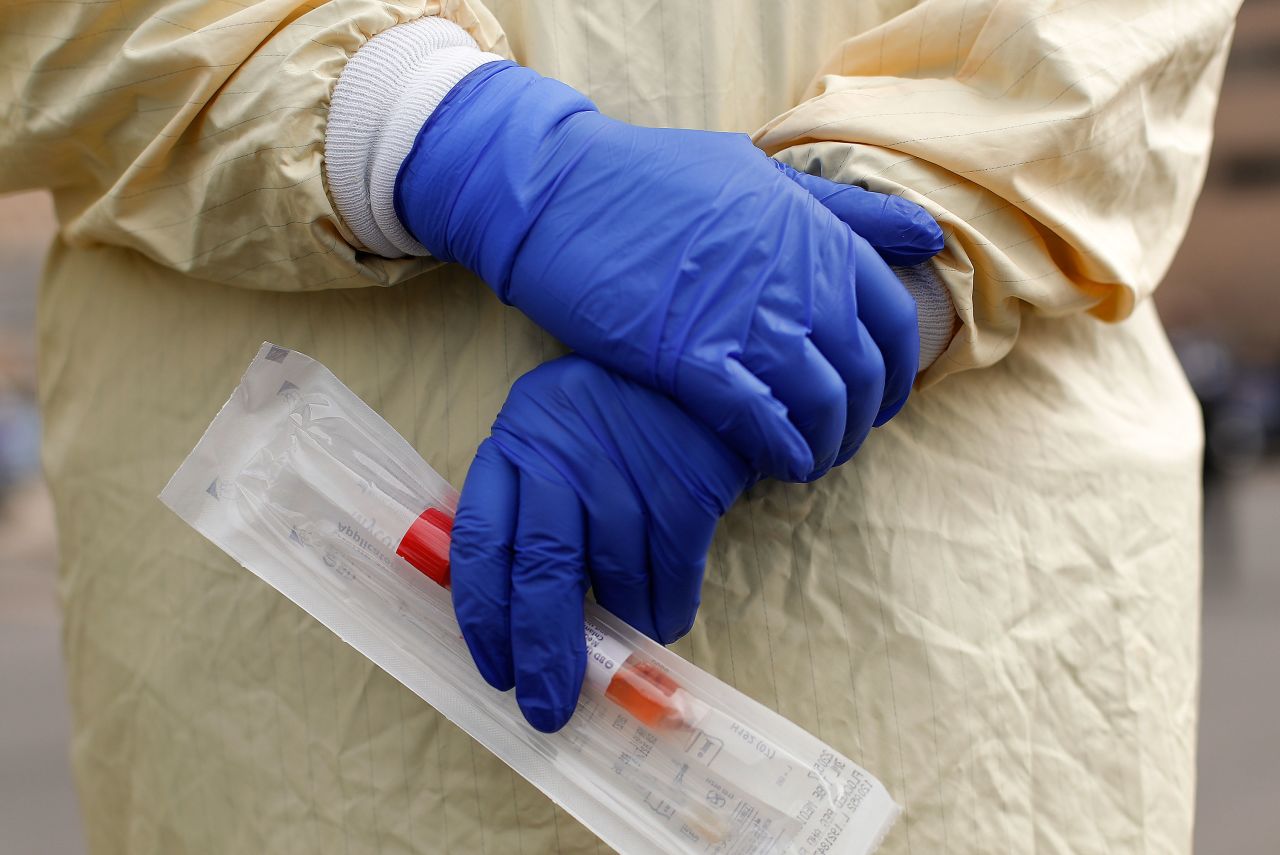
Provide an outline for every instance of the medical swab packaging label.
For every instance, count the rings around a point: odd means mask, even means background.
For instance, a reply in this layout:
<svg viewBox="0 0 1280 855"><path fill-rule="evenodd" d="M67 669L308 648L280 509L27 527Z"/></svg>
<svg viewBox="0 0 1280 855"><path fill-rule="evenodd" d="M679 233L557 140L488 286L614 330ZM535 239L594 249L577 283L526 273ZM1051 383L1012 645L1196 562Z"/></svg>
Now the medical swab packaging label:
<svg viewBox="0 0 1280 855"><path fill-rule="evenodd" d="M266 342L204 435L161 493L160 499L186 522L446 716L621 853L717 855L862 855L875 850L901 810L878 780L816 737L645 637L593 603L586 604L587 673L577 709L561 732L544 735L525 723L512 694L492 690L475 669L454 617L449 592L449 541L457 493L398 433L316 360Z"/></svg>

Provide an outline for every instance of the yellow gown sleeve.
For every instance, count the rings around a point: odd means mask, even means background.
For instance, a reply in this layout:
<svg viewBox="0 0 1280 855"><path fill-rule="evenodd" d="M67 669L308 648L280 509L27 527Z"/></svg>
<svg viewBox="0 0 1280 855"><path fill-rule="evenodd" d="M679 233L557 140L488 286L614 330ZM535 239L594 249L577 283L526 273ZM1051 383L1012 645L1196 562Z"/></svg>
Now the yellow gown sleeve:
<svg viewBox="0 0 1280 855"><path fill-rule="evenodd" d="M1086 311L1111 322L1125 318L1161 281L1185 232L1206 169L1217 97L1239 0L1114 0L1110 2L984 0L980 2L925 2L846 42L825 63L800 104L769 123L754 138L766 151L802 169L904 196L929 208L947 232L947 247L936 261L959 315L960 328L945 353L920 377L925 386L956 370L991 365L1012 348L1024 310L1054 316Z"/></svg>
<svg viewBox="0 0 1280 855"><path fill-rule="evenodd" d="M326 194L322 157L327 108L337 78L350 56L378 32L425 15L439 15L461 25L487 50L506 53L505 37L493 16L474 0L362 0L233 2L229 0L147 0L143 2L17 0L0 5L0 112L0 192L39 187L52 189L64 240L72 245L107 244L132 248L159 263L195 277L243 287L291 291L396 283L435 265L431 259L385 259L362 251L336 214Z"/></svg>

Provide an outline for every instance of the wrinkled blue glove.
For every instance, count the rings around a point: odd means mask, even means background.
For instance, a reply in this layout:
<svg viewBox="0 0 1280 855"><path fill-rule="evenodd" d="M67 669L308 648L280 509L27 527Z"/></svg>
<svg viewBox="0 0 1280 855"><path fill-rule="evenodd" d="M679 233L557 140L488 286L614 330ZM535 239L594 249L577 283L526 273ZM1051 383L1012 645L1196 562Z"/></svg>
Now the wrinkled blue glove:
<svg viewBox="0 0 1280 855"><path fill-rule="evenodd" d="M919 264L942 248L942 232L924 210L909 202L799 173L768 158L744 135L634 126L605 117L577 91L510 62L494 62L476 69L452 89L426 122L397 176L396 211L408 230L438 259L459 262L482 277L498 294L577 352L672 397L766 475L791 480L810 480L851 456L873 426L890 419L906 400L916 373L919 347L914 304L885 262Z"/></svg>
<svg viewBox="0 0 1280 855"><path fill-rule="evenodd" d="M467 474L452 530L451 560L453 603L465 639L482 676L499 691L515 687L520 707L531 725L547 733L562 728L576 706L586 666L583 600L589 585L598 603L654 639L669 644L690 630L698 607L705 560L717 522L753 477L749 465L668 398L572 354L537 367L516 383Z"/></svg>

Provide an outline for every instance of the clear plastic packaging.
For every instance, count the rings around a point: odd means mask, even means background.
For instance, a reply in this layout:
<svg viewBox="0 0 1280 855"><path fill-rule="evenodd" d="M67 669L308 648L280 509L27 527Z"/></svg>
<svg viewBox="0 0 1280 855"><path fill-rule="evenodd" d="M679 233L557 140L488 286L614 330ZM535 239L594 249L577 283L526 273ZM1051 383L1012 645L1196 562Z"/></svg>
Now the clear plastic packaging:
<svg viewBox="0 0 1280 855"><path fill-rule="evenodd" d="M406 441L316 360L266 342L204 436L161 493L161 500L201 533L428 702L621 852L756 855L872 852L900 811L878 780L802 729L641 635L594 604L587 604L588 671L578 708L564 730L547 736L526 725L511 693L497 693L481 679L460 636L447 589L449 532L458 494Z"/></svg>

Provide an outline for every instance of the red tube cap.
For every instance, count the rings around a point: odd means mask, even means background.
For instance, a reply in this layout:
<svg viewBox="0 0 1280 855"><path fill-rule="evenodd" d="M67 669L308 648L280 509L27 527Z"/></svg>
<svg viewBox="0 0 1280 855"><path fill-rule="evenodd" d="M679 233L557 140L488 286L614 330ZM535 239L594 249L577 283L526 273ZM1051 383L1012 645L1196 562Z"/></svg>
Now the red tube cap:
<svg viewBox="0 0 1280 855"><path fill-rule="evenodd" d="M438 584L448 589L450 582L449 548L453 517L438 508L429 507L413 523L403 537L397 549L397 554Z"/></svg>

